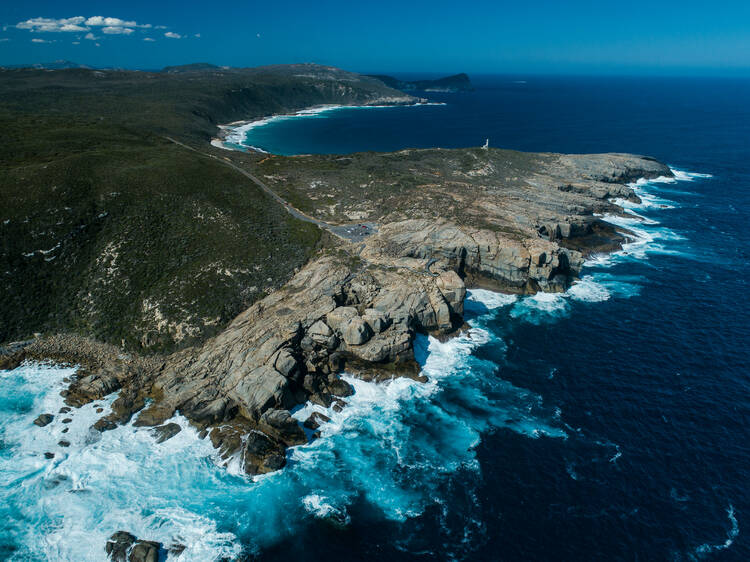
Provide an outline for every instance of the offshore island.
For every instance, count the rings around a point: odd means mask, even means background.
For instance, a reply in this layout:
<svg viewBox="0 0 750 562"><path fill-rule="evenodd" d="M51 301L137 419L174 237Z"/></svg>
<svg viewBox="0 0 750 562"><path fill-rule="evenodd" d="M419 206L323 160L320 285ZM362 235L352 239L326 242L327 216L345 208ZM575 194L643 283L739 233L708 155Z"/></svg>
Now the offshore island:
<svg viewBox="0 0 750 562"><path fill-rule="evenodd" d="M181 429L169 419L180 412L216 447L223 463L236 462L250 476L283 469L287 448L309 442L326 416L316 413L300 425L289 411L307 402L343 409L352 391L341 372L379 381L402 375L421 379L412 344L418 332L445 338L462 331L465 290L476 287L521 294L565 291L576 281L586 256L618 250L629 234L601 218L624 213L617 200L638 201L630 181L673 175L668 166L644 156L621 154L574 155L520 152L486 147L455 149L407 149L391 153L282 156L232 148L222 141L231 125L322 106L412 105L425 102L424 91L467 91L471 86L465 74L429 83L362 75L311 64L238 69L199 64L148 72L84 69L0 69L0 122L7 138L0 151L5 203L0 210L0 342L0 368L10 369L29 359L81 365L63 395L70 411L118 391L118 397L92 428L104 432L125 423L153 427L154 439L167 440ZM39 412L38 426L52 423L58 412ZM111 542L113 552L132 539L124 535Z"/></svg>

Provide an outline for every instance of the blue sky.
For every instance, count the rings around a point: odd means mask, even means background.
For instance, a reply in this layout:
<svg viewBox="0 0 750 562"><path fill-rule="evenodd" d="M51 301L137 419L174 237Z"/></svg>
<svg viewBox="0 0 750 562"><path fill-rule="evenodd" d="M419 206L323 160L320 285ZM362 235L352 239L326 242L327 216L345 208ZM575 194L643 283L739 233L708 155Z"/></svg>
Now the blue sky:
<svg viewBox="0 0 750 562"><path fill-rule="evenodd" d="M66 59L91 65L154 69L173 64L203 61L221 65L242 66L295 62L315 62L365 72L575 73L596 74L709 74L750 75L750 0L684 1L633 0L616 2L587 0L514 2L476 0L464 2L384 0L366 3L349 0L227 2L220 0L198 2L119 0L91 2L29 0L25 2L3 2L0 11L0 64L15 64Z"/></svg>

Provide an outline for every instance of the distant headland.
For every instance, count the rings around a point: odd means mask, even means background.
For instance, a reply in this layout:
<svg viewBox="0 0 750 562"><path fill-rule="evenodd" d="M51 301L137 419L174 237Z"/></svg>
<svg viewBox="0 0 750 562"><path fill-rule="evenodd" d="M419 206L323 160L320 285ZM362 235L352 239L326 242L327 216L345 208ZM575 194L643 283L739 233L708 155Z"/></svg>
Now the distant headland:
<svg viewBox="0 0 750 562"><path fill-rule="evenodd" d="M392 88L406 92L418 91L432 93L453 93L471 91L474 89L468 75L463 73L453 75L437 79L430 79L410 81L403 80L386 75L368 75L379 80L386 85Z"/></svg>

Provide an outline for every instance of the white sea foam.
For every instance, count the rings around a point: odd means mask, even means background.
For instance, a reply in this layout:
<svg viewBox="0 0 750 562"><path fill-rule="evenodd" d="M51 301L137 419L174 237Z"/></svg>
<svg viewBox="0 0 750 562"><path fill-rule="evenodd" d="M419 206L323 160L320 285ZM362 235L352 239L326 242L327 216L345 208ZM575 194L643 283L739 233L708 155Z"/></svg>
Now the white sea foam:
<svg viewBox="0 0 750 562"><path fill-rule="evenodd" d="M172 419L183 427L181 433L161 444L157 444L148 430L128 426L102 433L91 430L89 425L108 412L115 395L66 413L57 413L64 404L60 392L65 386L63 380L75 370L41 365L25 365L11 372L0 372L2 410L0 417L4 445L11 448L13 454L0 456L0 485L3 506L1 511L18 549L12 559L101 560L105 541L115 530L127 530L142 538L161 541L166 546L176 542L187 545L181 560L204 560L240 554L232 534L218 531L216 523L188 505L177 505L182 494L192 495L197 492L189 482L190 472L201 465L200 459L214 454L210 444L200 439L184 418ZM55 417L50 425L40 429L30 422L41 412L53 413ZM28 406L20 413L6 410L9 403ZM55 456L51 461L44 458L44 452L53 452ZM57 445L62 440L69 442L67 448ZM96 407L102 407L104 411L97 414Z"/></svg>
<svg viewBox="0 0 750 562"><path fill-rule="evenodd" d="M30 365L0 376L0 422L4 442L14 450L0 459L0 514L12 523L0 538L18 547L18 560L31 558L101 560L106 538L120 529L147 540L187 545L180 560L207 560L240 555L241 545L255 552L298 531L312 518L326 518L346 525L354 501L365 501L386 519L399 521L420 515L429 506L442 501L443 484L452 474L479 470L474 451L484 432L501 426L531 438L567 436L559 426L559 412L546 408L538 395L508 383L494 373L498 365L473 355L480 346L492 345L502 353L503 343L484 326L484 320L517 300L478 290L469 294L470 301L483 304L478 314L468 313L470 330L446 342L420 335L416 340L416 355L428 380L424 384L404 377L377 384L344 375L355 391L341 412L309 403L292 414L301 422L315 410L331 418L319 428L321 437L309 444L289 449L287 468L254 481L221 468L209 440L202 440L183 417L172 418L183 430L160 445L148 429L129 425L99 434L88 427L107 411L115 395L67 414L74 420L65 425L57 412L64 402L59 394L72 370ZM31 423L43 411L57 414L53 422L43 429ZM67 449L56 445L63 435L71 444ZM27 403L22 415L17 412L19 401ZM50 461L42 456L48 450L57 455Z"/></svg>
<svg viewBox="0 0 750 562"><path fill-rule="evenodd" d="M473 289L468 292L466 300L470 303L480 303L489 310L494 310L506 306L515 302L519 298L515 295L499 293L483 289Z"/></svg>
<svg viewBox="0 0 750 562"><path fill-rule="evenodd" d="M674 175L674 179L677 181L692 181L696 179L704 179L714 177L710 174L690 172L673 168L670 169Z"/></svg>
<svg viewBox="0 0 750 562"><path fill-rule="evenodd" d="M204 560L240 556L241 544L256 550L294 534L312 518L332 518L345 524L355 501L365 501L387 519L399 521L422 514L427 506L444 502L441 492L445 479L458 472L479 470L474 451L484 432L503 427L531 438L546 436L566 439L558 408L546 408L539 396L503 380L497 373L498 365L475 355L478 348L491 345L500 354L505 344L491 331L491 318L506 312L519 319L542 322L568 312L573 302L594 303L638 293L639 279L613 275L587 263L592 270L563 294L540 294L524 298L477 290L468 293L466 305L470 330L445 342L419 335L414 347L427 383L401 378L379 384L345 376L356 391L340 412L309 403L293 413L300 422L316 410L331 418L320 426L321 438L290 450L286 469L254 481L240 475L236 458L226 470L218 466L215 449L179 416L173 419L183 430L167 442L156 444L149 430L130 425L100 434L89 431L89 426L108 409L115 396L95 403L105 410L97 415L94 404L73 411L71 424L62 424L60 391L72 370L28 365L11 372L0 372L0 423L3 453L0 457L0 515L8 523L0 538L18 547L16 559L101 560L104 542L115 530L126 530L144 539L187 545L180 560ZM670 240L653 233L660 226L643 221L634 208L627 227L641 230L646 245ZM703 545L698 551L727 548L740 531L730 505L732 528L724 545ZM31 423L41 412L56 413L55 421L43 429ZM63 438L71 442L67 449L56 445ZM54 460L43 459L46 451L56 452Z"/></svg>
<svg viewBox="0 0 750 562"><path fill-rule="evenodd" d="M660 184L669 184L692 181L697 178L711 178L711 174L701 174L671 169L675 177L663 176L651 179L641 179L629 184L642 201L637 203L623 199L612 200L625 211L625 215L604 214L599 216L603 220L628 231L628 241L623 245L622 250L605 255L594 255L589 257L585 263L586 267L608 267L620 261L629 259L642 260L652 254L681 255L680 250L672 243L686 240L683 236L663 226L655 219L643 213L675 208L677 204L656 194L654 190Z"/></svg>
<svg viewBox="0 0 750 562"><path fill-rule="evenodd" d="M683 236L663 226L656 220L642 213L674 208L676 204L651 192L654 184L673 183L711 176L684 172L678 175L674 169L675 177L661 177L647 180L641 179L631 184L642 203L619 199L613 201L625 210L625 215L598 215L604 220L627 231L628 239L619 251L607 254L598 254L588 257L584 264L584 271L589 272L576 281L566 292L557 294L541 293L520 299L510 309L510 316L534 323L541 323L551 318L569 315L571 301L594 303L605 301L613 297L628 298L638 294L642 279L630 276L615 276L603 271L622 261L633 260L641 261L653 254L679 255L680 251L674 243L686 240Z"/></svg>
<svg viewBox="0 0 750 562"><path fill-rule="evenodd" d="M727 549L731 547L734 541L739 534L739 525L735 514L734 507L730 504L727 510L727 514L730 524L730 528L727 533L727 537L725 541L721 543L712 545L707 543L702 544L695 549L695 552L700 555L704 555L713 552Z"/></svg>

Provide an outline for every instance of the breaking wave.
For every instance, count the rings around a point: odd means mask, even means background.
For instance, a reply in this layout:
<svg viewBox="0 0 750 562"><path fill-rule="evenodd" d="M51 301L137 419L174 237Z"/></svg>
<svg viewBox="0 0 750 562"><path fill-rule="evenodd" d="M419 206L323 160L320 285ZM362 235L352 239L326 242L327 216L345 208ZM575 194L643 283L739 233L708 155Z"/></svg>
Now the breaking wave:
<svg viewBox="0 0 750 562"><path fill-rule="evenodd" d="M734 507L730 504L727 510L727 515L730 524L730 528L727 533L727 537L724 542L716 544L711 544L705 543L699 546L695 549L695 553L700 556L727 549L732 546L734 541L739 534L739 525L735 514Z"/></svg>
<svg viewBox="0 0 750 562"><path fill-rule="evenodd" d="M539 396L496 377L497 364L474 356L478 348L489 346L502 353L505 344L488 330L485 323L516 299L478 290L467 298L468 331L444 343L427 336L417 337L416 354L428 382L399 378L379 384L344 375L356 391L341 412L308 403L293 414L302 421L316 409L331 419L320 427L321 437L310 444L290 449L287 468L254 481L221 468L213 448L180 415L172 419L183 429L165 443L156 443L149 429L126 426L99 434L88 427L107 411L116 395L62 415L57 412L65 405L59 393L75 370L31 363L0 376L0 426L3 448L0 460L2 516L13 523L0 532L0 542L12 545L8 559L101 560L105 541L115 531L126 530L144 539L187 546L179 560L208 560L258 551L296 533L316 519L347 525L357 502L363 502L386 520L400 521L421 515L428 506L441 506L444 483L456 475L480 472L474 451L483 433L503 427L533 439L567 437L557 420L559 412L545 406ZM53 423L40 429L31 422L44 411L55 415ZM45 459L45 452L54 452L54 459ZM70 443L66 448L57 444L63 439Z"/></svg>

